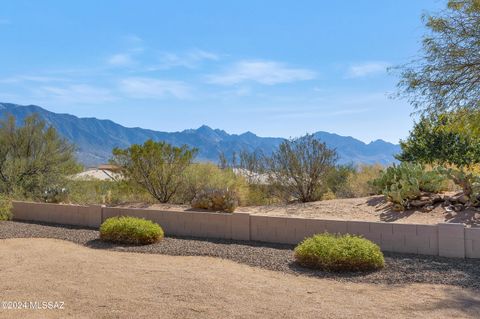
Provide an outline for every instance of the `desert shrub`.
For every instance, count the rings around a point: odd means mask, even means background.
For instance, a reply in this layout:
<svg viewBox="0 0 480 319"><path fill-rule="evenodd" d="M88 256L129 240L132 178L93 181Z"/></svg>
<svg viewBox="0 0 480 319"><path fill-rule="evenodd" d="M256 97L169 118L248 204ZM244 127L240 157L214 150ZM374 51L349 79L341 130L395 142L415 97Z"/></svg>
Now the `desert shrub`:
<svg viewBox="0 0 480 319"><path fill-rule="evenodd" d="M329 188L322 196L321 200L332 200L337 198L336 194L332 191Z"/></svg>
<svg viewBox="0 0 480 319"><path fill-rule="evenodd" d="M218 189L206 189L199 192L193 200L191 204L193 208L205 209L213 211L222 211L226 212L233 213L238 205L238 199L236 193L230 190Z"/></svg>
<svg viewBox="0 0 480 319"><path fill-rule="evenodd" d="M348 198L353 197L353 194L349 184L348 183L350 176L355 173L355 168L351 165L338 165L330 170L330 172L327 177L327 183L326 181L327 191L325 192L332 192L333 196L326 194L322 195L322 199L329 198L327 199L340 198Z"/></svg>
<svg viewBox="0 0 480 319"><path fill-rule="evenodd" d="M271 184L277 186L278 193L280 197L287 201L294 200L302 202L310 202L320 200L323 194L327 191L328 187L327 182L329 175L334 168L338 158L336 151L328 148L325 144L316 139L314 135L308 135L298 138L284 141L270 157L265 159L266 171Z"/></svg>
<svg viewBox="0 0 480 319"><path fill-rule="evenodd" d="M113 163L122 169L122 174L129 180L148 191L155 199L162 203L170 202L185 181L185 171L191 164L197 153L197 149L186 146L177 147L164 142L156 142L152 140L148 140L143 145L134 144L125 149L114 148L113 153Z"/></svg>
<svg viewBox="0 0 480 319"><path fill-rule="evenodd" d="M384 258L379 246L368 240L361 237L350 235L336 235L324 233L306 239L299 244L294 250L295 256L295 260L304 267L320 269L330 271L365 271L379 269L384 267Z"/></svg>
<svg viewBox="0 0 480 319"><path fill-rule="evenodd" d="M357 168L354 173L350 174L347 181L348 189L352 197L363 197L373 195L379 192L377 189L372 183L372 181L380 177L380 175L384 167L378 164L373 165L362 165Z"/></svg>
<svg viewBox="0 0 480 319"><path fill-rule="evenodd" d="M416 162L428 164L453 165L460 167L468 166L472 164L480 163L480 138L479 134L474 132L464 121L467 118L475 118L480 116L479 112L463 112L447 112L426 117L422 117L415 125L409 136L406 140L400 141L402 152L395 157L401 161Z"/></svg>
<svg viewBox="0 0 480 319"><path fill-rule="evenodd" d="M55 186L51 186L47 188L44 192L42 196L43 201L47 203L58 203L65 202L68 198L68 192L67 188L56 185Z"/></svg>
<svg viewBox="0 0 480 319"><path fill-rule="evenodd" d="M80 204L95 204L116 205L124 203L138 202L149 203L154 203L155 199L141 187L134 183L130 183L126 181L93 180L70 180L66 185L68 192L68 196L67 201L71 203Z"/></svg>
<svg viewBox="0 0 480 319"><path fill-rule="evenodd" d="M276 189L272 185L266 184L248 184L246 190L242 188L243 192L239 194L240 206L257 206L277 204L283 202L276 194Z"/></svg>
<svg viewBox="0 0 480 319"><path fill-rule="evenodd" d="M191 203L194 198L202 191L208 189L228 189L233 191L238 194L240 193L242 189L247 187L245 180L240 176L235 175L232 169L226 168L227 169L222 169L211 163L193 163L185 170L185 181L174 199L175 202L184 204L187 203Z"/></svg>
<svg viewBox="0 0 480 319"><path fill-rule="evenodd" d="M13 207L10 198L5 195L1 195L0 193L0 221L10 220L13 217L12 210Z"/></svg>
<svg viewBox="0 0 480 319"><path fill-rule="evenodd" d="M49 126L35 114L25 118L21 126L17 125L15 118L11 116L4 120L0 121L0 192L20 198L40 199L48 186L62 183L66 174L78 172L79 167L74 158L74 146L68 143L65 139L61 138L53 127Z"/></svg>
<svg viewBox="0 0 480 319"><path fill-rule="evenodd" d="M122 216L118 217L112 217L104 221L100 227L100 237L102 240L125 244L139 244L141 245L154 243L162 239L164 235L162 228L157 224L151 221L133 217Z"/></svg>
<svg viewBox="0 0 480 319"><path fill-rule="evenodd" d="M380 177L374 180L372 184L390 201L395 204L397 209L402 209L408 206L409 201L418 198L424 192L429 192L436 193L442 191L446 186L446 176L437 170L426 170L424 165L404 162L390 167L383 171Z"/></svg>

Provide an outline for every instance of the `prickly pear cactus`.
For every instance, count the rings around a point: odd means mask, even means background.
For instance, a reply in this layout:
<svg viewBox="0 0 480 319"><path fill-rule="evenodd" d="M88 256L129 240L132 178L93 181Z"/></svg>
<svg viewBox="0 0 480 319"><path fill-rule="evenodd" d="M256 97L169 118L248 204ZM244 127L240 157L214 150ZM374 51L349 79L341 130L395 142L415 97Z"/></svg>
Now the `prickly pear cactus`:
<svg viewBox="0 0 480 319"><path fill-rule="evenodd" d="M407 207L410 200L418 198L422 192L436 192L440 191L445 179L444 175L435 170L430 171L426 171L423 165L404 162L403 163L389 167L385 170L379 178L373 181L373 184L379 192L386 196L387 199L393 203L397 209L403 209Z"/></svg>

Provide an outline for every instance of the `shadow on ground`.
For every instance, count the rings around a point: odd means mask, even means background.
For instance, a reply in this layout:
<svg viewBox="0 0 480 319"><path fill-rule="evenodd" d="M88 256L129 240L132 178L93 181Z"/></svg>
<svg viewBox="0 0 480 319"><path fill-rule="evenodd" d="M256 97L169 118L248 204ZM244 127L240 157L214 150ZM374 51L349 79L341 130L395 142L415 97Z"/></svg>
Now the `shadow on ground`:
<svg viewBox="0 0 480 319"><path fill-rule="evenodd" d="M425 306L417 310L427 311L444 309L445 310L456 310L474 318L480 318L480 295L478 294L473 297L466 291L460 291L452 289L448 287L444 289L445 297L440 301L432 300L432 302L424 305Z"/></svg>

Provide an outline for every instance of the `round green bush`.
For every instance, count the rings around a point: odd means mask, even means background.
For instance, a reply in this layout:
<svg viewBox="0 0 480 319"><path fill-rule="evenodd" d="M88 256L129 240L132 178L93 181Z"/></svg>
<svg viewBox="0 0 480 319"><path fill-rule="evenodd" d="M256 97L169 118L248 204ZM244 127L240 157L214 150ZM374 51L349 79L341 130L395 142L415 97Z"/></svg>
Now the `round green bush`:
<svg viewBox="0 0 480 319"><path fill-rule="evenodd" d="M384 267L384 257L378 245L368 240L358 236L350 235L337 235L325 233L307 238L298 245L295 249L295 260L301 265L305 267L325 270L330 271L366 271L379 269Z"/></svg>
<svg viewBox="0 0 480 319"><path fill-rule="evenodd" d="M5 220L11 220L13 216L12 211L13 206L11 201L7 196L0 194L0 221Z"/></svg>
<svg viewBox="0 0 480 319"><path fill-rule="evenodd" d="M107 218L100 227L100 237L102 240L126 244L131 244L142 245L154 243L160 240L164 237L164 233L161 227L157 224L151 221L139 218L124 216Z"/></svg>

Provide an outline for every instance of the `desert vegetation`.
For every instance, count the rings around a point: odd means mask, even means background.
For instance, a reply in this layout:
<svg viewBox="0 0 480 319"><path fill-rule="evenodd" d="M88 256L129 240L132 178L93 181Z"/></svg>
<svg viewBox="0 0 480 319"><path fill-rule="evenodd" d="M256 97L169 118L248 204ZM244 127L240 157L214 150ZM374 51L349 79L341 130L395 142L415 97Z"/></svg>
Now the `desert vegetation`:
<svg viewBox="0 0 480 319"><path fill-rule="evenodd" d="M145 245L154 243L160 240L164 237L164 233L161 227L157 224L151 221L133 217L123 216L107 218L100 227L100 236L101 240L124 244Z"/></svg>
<svg viewBox="0 0 480 319"><path fill-rule="evenodd" d="M0 193L22 198L41 198L47 188L63 183L66 175L79 171L80 167L76 162L74 156L74 147L58 136L56 130L52 127L47 127L46 123L34 115L27 118L21 126L17 125L14 116L0 122Z"/></svg>
<svg viewBox="0 0 480 319"><path fill-rule="evenodd" d="M479 67L479 35L477 31L480 20L480 9L478 1L465 1L449 0L445 10L435 15L426 15L424 19L427 32L423 39L422 55L410 63L396 68L400 71L399 96L407 99L416 109L420 116L408 138L401 142L402 152L396 157L402 162L401 166L387 169L375 183L381 186L387 198L403 209L415 205L429 207L434 203L441 201L448 211L459 211L467 207L478 207L480 203L480 178L478 166L480 162L480 117L478 80L480 76ZM439 196L432 194L441 191L441 178L450 180L462 191L452 196Z"/></svg>
<svg viewBox="0 0 480 319"><path fill-rule="evenodd" d="M395 68L400 76L398 96L408 99L418 111L417 119L408 137L401 142L401 153L396 156L399 163L389 167L374 165L339 165L337 152L311 135L285 140L268 155L259 150L238 150L232 154L219 154L218 165L199 162L196 157L198 150L187 145L177 146L151 140L122 149L113 149L111 163L121 168L122 179L109 181L79 180L70 177L82 167L74 160L74 147L58 136L54 128L48 126L36 116L29 117L20 126L12 116L0 123L0 192L10 198L30 199L50 202L119 204L131 202L185 204L197 208L232 212L237 206L254 206L291 203L302 203L332 199L358 197L381 194L398 210L417 208L428 210L438 204L443 205L448 212L480 207L480 110L478 106L478 65L470 61L478 61L478 32L466 32L474 29L479 19L479 10L476 1L448 1L447 9L439 14L425 17L427 32L423 42L423 55L411 63ZM447 191L456 191L456 193L443 194Z"/></svg>
<svg viewBox="0 0 480 319"><path fill-rule="evenodd" d="M379 246L368 240L357 236L349 235L337 235L326 233L307 238L298 245L295 249L295 260L302 266L330 271L366 271L379 269L384 267L384 256L380 250Z"/></svg>
<svg viewBox="0 0 480 319"><path fill-rule="evenodd" d="M5 195L1 195L0 193L0 221L4 220L8 220L12 219L12 206L11 199Z"/></svg>

